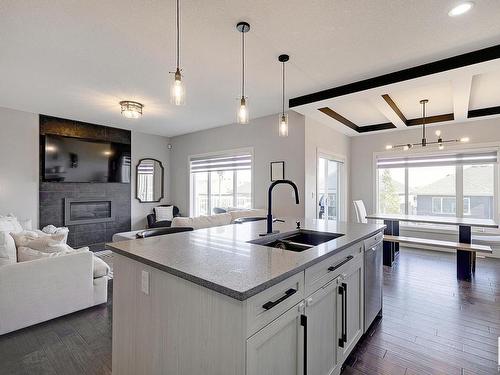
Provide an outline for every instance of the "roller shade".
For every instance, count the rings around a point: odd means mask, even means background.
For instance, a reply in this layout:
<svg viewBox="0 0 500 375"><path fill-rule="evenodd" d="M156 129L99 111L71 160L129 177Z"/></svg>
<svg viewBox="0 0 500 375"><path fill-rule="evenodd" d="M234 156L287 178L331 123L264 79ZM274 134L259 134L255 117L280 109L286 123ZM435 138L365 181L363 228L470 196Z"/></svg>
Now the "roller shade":
<svg viewBox="0 0 500 375"><path fill-rule="evenodd" d="M154 161L150 160L144 160L138 165L137 170L139 174L153 174L154 172Z"/></svg>
<svg viewBox="0 0 500 375"><path fill-rule="evenodd" d="M223 171L234 170L250 170L252 163L252 155L248 153L243 154L231 155L221 155L206 157L195 157L191 158L190 163L191 173L193 173Z"/></svg>
<svg viewBox="0 0 500 375"><path fill-rule="evenodd" d="M377 168L394 168L417 167L443 166L460 165L488 164L497 163L497 151L488 151L484 152L456 153L422 156L387 157L387 156L377 158Z"/></svg>

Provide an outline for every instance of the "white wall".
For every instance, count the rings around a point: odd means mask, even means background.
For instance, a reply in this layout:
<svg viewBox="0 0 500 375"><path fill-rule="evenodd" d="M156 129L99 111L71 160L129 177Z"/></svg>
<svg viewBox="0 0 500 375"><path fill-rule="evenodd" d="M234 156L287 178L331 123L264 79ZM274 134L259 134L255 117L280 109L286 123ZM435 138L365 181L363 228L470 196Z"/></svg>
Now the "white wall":
<svg viewBox="0 0 500 375"><path fill-rule="evenodd" d="M317 182L317 160L318 152L326 153L340 159L345 160L344 171L344 184L343 189L344 193L343 206L343 220L348 221L349 215L350 191L350 138L347 136L313 119L306 117L305 120L305 214L307 218L315 218L317 209L316 188Z"/></svg>
<svg viewBox="0 0 500 375"><path fill-rule="evenodd" d="M132 179L131 188L132 192L131 215L131 220L132 230L142 229L147 227L147 223L146 218L147 214L151 213L154 207L161 204L166 204L170 202L170 150L168 150L169 138L136 132L132 132ZM161 202L153 203L140 203L136 198L136 176L135 172L138 161L143 158L151 158L156 159L162 162L164 169L164 197Z"/></svg>
<svg viewBox="0 0 500 375"><path fill-rule="evenodd" d="M421 139L421 126L413 129L375 134L368 134L351 138L351 196L352 200L360 199L364 201L367 211L376 212L376 204L374 191L375 179L373 160L375 152L384 152L386 144L402 144L410 141L417 142ZM443 139L457 139L464 136L470 137L470 143L467 147L472 146L476 143L483 143L500 142L500 119L490 119L443 126L429 126L428 139L435 139L434 131L440 129L443 134ZM427 228L424 232L403 227L399 234L407 236L455 241L457 236L456 228L432 230Z"/></svg>
<svg viewBox="0 0 500 375"><path fill-rule="evenodd" d="M375 174L374 176L373 160L375 152L384 152L386 144L399 144L406 143L410 141L419 142L421 138L422 127L417 127L414 129L356 136L351 138L351 188L352 200L362 199L368 211L372 212L376 210L374 192ZM473 121L457 124L441 126L429 126L428 139L435 139L434 130L441 129L443 139L457 139L467 135L470 139L470 145L477 143L500 142L500 119L491 119L489 120Z"/></svg>
<svg viewBox="0 0 500 375"><path fill-rule="evenodd" d="M273 196L273 213L277 216L304 217L304 128L305 120L303 116L293 112L289 112L289 136L285 138L278 137L278 115L273 115L251 120L249 125L238 125L234 124L180 136L172 138L171 168L171 202L179 207L183 215L189 215L189 171L188 164L189 156L234 149L252 147L254 152L253 186L254 190L254 208L267 208L267 193L270 182L270 161L285 161L285 177L295 182L298 186L300 197L300 205L295 205L292 189L288 186L279 186L275 188Z"/></svg>
<svg viewBox="0 0 500 375"><path fill-rule="evenodd" d="M35 228L38 224L38 199L39 193L38 189L39 167L39 123L37 114L18 111L0 107L0 215L11 213L22 219L31 219Z"/></svg>

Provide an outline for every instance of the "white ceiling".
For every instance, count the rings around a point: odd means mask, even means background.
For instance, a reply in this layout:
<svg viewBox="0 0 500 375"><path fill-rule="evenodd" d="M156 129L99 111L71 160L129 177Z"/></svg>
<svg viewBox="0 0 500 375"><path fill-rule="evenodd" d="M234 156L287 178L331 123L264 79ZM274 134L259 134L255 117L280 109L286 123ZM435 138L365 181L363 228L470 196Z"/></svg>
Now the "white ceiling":
<svg viewBox="0 0 500 375"><path fill-rule="evenodd" d="M251 0L181 0L182 14L182 60L187 88L187 105L180 108L169 105L169 85L172 78L168 73L175 66L175 1L87 0L34 1L0 0L0 106L170 136L182 134L235 122L236 99L239 94L240 56L240 35L234 28L239 20L248 20L252 28L247 37L247 90L252 118L278 112L280 107L280 65L276 60L279 53L289 53L291 57L288 72L288 96L293 97L493 45L500 41L500 0L477 0L471 13L452 19L447 14L457 0L430 0L408 1L382 0ZM120 117L118 102L125 99L135 100L145 104L144 115L139 121L128 120Z"/></svg>

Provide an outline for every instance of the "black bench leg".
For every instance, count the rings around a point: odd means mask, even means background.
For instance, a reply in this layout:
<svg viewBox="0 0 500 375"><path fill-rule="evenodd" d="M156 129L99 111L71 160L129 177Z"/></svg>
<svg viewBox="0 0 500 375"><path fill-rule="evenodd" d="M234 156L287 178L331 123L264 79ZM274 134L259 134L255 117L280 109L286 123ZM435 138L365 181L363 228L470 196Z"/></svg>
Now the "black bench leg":
<svg viewBox="0 0 500 375"><path fill-rule="evenodd" d="M383 241L383 265L392 267L393 262L395 257L395 253L396 249L399 250L399 243L387 242L389 241ZM384 220L385 227L384 234L388 235L392 235L399 236L399 222L390 220Z"/></svg>
<svg viewBox="0 0 500 375"><path fill-rule="evenodd" d="M467 251L457 250L457 278L460 280L471 281L472 273L475 268L473 265L472 252ZM465 226L459 225L459 243L471 243L471 226Z"/></svg>

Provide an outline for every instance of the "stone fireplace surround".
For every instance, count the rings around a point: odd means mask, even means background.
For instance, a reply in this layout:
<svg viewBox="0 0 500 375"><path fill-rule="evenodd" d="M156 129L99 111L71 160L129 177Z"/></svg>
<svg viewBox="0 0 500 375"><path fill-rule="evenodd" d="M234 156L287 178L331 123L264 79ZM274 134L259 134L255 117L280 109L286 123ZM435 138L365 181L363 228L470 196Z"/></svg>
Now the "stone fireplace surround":
<svg viewBox="0 0 500 375"><path fill-rule="evenodd" d="M104 250L104 242L111 242L114 233L131 231L131 184L117 183L78 183L56 182L42 182L42 168L43 152L42 135L47 134L52 134L90 139L110 141L131 144L131 131L40 115L40 171L39 194L39 218L40 228L50 224L57 226L67 226L69 229L68 244L76 248L88 246L94 251ZM95 217L89 217L85 220L78 221L67 218L65 202L87 202L93 204L100 202L110 202L110 214L95 212ZM93 207L98 209L99 205Z"/></svg>

